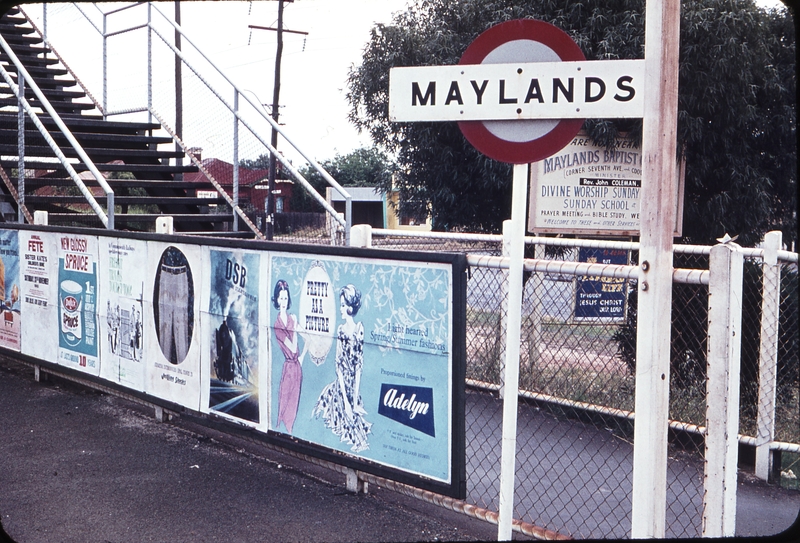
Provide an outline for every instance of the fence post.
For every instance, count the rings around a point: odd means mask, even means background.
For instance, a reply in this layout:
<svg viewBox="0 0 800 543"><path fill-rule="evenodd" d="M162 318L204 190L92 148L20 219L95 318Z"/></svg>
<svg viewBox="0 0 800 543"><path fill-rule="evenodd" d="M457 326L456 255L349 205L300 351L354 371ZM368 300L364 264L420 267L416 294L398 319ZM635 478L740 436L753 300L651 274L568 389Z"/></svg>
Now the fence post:
<svg viewBox="0 0 800 543"><path fill-rule="evenodd" d="M17 69L18 95L18 184L17 188L18 196L18 222L23 225L25 221L24 211L25 201L25 111L23 105L25 98L25 80L21 70Z"/></svg>
<svg viewBox="0 0 800 543"><path fill-rule="evenodd" d="M167 234L174 234L173 221L173 217L169 216L163 216L156 219L156 233Z"/></svg>
<svg viewBox="0 0 800 543"><path fill-rule="evenodd" d="M499 318L499 335L497 343L498 346L497 353L504 353L506 348L507 326L508 316L509 270L504 268L501 272L501 312ZM511 254L511 244L512 226L513 224L511 220L503 220L501 256L505 258L510 258ZM503 399L505 395L505 372L499 367L499 387L498 394L500 399ZM500 355L495 362L500 364Z"/></svg>
<svg viewBox="0 0 800 543"><path fill-rule="evenodd" d="M769 445L774 439L776 394L777 382L777 358L779 335L780 281L780 268L777 255L782 245L782 231L772 231L766 234L764 241L761 326L760 337L756 447L755 474L759 478L768 482L773 460Z"/></svg>
<svg viewBox="0 0 800 543"><path fill-rule="evenodd" d="M707 378L706 403L706 426L702 533L704 537L729 537L735 535L739 415L739 400L743 263L743 256L739 246L733 243L722 243L711 248L709 268L710 275L709 286Z"/></svg>
<svg viewBox="0 0 800 543"><path fill-rule="evenodd" d="M361 225L355 225L351 227L351 234L349 246L352 247L360 247L367 248L372 247L372 226L368 224L363 224Z"/></svg>
<svg viewBox="0 0 800 543"><path fill-rule="evenodd" d="M49 216L47 211L37 210L34 213L34 224L39 225L48 225Z"/></svg>

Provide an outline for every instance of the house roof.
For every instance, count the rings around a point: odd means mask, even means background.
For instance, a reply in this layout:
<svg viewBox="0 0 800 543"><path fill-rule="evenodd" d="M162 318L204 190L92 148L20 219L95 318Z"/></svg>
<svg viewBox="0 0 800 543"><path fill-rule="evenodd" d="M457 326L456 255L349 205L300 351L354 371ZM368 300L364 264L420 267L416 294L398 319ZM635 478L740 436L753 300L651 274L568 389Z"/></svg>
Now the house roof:
<svg viewBox="0 0 800 543"><path fill-rule="evenodd" d="M205 170L222 186L233 186L233 166L232 164L217 158L207 158L202 160L202 164ZM239 167L239 185L253 185L267 179L269 173L268 169L262 169L252 170ZM207 182L205 175L201 171L184 173L184 181L191 182L203 183Z"/></svg>

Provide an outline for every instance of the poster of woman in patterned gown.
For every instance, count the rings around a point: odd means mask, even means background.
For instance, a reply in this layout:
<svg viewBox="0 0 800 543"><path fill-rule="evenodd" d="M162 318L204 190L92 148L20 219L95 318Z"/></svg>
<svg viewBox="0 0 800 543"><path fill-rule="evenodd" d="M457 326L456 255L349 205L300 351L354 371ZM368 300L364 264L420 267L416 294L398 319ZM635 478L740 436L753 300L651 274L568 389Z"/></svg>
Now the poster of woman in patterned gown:
<svg viewBox="0 0 800 543"><path fill-rule="evenodd" d="M364 328L362 323L354 320L361 306L361 292L351 283L340 289L340 311L343 322L337 329L335 362L337 379L323 389L314 407L313 415L324 420L326 426L345 443L351 446L352 452L360 452L369 448L367 435L371 432L372 423L366 421L364 417L367 413L364 407L360 392L361 377L364 360Z"/></svg>

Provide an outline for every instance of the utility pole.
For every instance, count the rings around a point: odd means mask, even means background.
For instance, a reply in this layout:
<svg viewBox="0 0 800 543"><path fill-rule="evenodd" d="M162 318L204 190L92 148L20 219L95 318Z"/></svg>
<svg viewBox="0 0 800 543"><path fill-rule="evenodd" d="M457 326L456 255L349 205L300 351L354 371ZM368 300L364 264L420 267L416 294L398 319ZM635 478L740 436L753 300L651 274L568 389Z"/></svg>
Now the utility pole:
<svg viewBox="0 0 800 543"><path fill-rule="evenodd" d="M179 138L183 138L182 123L182 62L177 53L175 56L175 97L176 111L175 130L176 134ZM181 19L180 0L174 0L175 22L179 27L181 24ZM181 33L176 29L175 32L175 46L178 51L181 51ZM175 180L183 181L183 173L179 172L174 175ZM176 162L178 166L183 166L183 158L176 158ZM182 152L180 145L176 142L175 147L176 152Z"/></svg>
<svg viewBox="0 0 800 543"><path fill-rule="evenodd" d="M271 30L277 32L277 44L272 105L271 110L271 116L277 126L279 119L279 107L281 72L281 63L283 47L283 33L288 32L302 34L307 34L307 32L284 30L283 25L284 2L293 2L293 0L279 0L277 28L249 25L251 29ZM272 240L274 233L275 193L275 184L277 165L277 158L274 153L270 153L268 176L268 191L265 235L267 240ZM274 126L271 131L271 145L273 149L277 149L278 141L278 132Z"/></svg>

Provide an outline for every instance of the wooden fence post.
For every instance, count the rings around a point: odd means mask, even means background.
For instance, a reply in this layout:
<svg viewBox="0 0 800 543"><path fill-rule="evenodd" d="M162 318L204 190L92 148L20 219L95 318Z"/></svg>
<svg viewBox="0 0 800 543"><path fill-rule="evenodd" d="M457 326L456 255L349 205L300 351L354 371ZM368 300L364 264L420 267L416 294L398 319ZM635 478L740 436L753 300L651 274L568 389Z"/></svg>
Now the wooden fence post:
<svg viewBox="0 0 800 543"><path fill-rule="evenodd" d="M743 270L743 256L739 246L734 243L715 245L711 250L709 266L710 277L709 284L707 378L706 403L706 426L702 533L704 537L729 537L735 535L738 449L741 334Z"/></svg>

